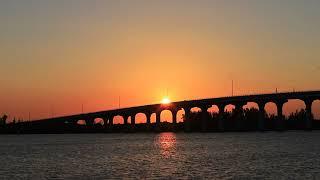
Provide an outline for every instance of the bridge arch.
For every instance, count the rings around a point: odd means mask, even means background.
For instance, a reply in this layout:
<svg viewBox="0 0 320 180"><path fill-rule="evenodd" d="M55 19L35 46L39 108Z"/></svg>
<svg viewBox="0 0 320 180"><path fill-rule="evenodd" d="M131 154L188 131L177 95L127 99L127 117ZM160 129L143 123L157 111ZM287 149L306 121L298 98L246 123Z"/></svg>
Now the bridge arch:
<svg viewBox="0 0 320 180"><path fill-rule="evenodd" d="M95 118L94 120L94 124L97 124L104 125L104 122L103 118Z"/></svg>
<svg viewBox="0 0 320 180"><path fill-rule="evenodd" d="M171 110L166 110L168 109L161 111L160 116L160 122L168 122L173 123L173 115Z"/></svg>
<svg viewBox="0 0 320 180"><path fill-rule="evenodd" d="M286 102L283 106L283 111L286 118L287 116L287 118L291 115L296 113L300 113L299 112L306 109L306 105L304 101L299 99L289 99L288 102Z"/></svg>
<svg viewBox="0 0 320 180"><path fill-rule="evenodd" d="M82 125L80 126L85 125L86 125L86 121L83 119L79 120L77 120L76 124L78 125Z"/></svg>
<svg viewBox="0 0 320 180"><path fill-rule="evenodd" d="M259 113L262 111L263 114L265 112L264 107L265 106L264 104L260 104L260 106L262 106L261 110L259 107L259 104L255 102L249 101L251 102L247 102L247 104L246 104L242 107L243 109L243 114L245 121L245 122L249 122L249 120L251 124L254 124L254 121L259 120Z"/></svg>
<svg viewBox="0 0 320 180"><path fill-rule="evenodd" d="M117 115L113 117L113 124L124 124L124 117L120 115Z"/></svg>
<svg viewBox="0 0 320 180"><path fill-rule="evenodd" d="M210 118L217 118L220 114L220 110L218 106L219 105L213 105L207 109L207 111L209 115Z"/></svg>
<svg viewBox="0 0 320 180"><path fill-rule="evenodd" d="M138 113L135 115L135 123L138 124L147 123L147 117L145 113L140 113L142 112Z"/></svg>
<svg viewBox="0 0 320 180"><path fill-rule="evenodd" d="M259 107L258 103L250 101L248 102L247 103L247 104L243 106L243 110L255 109L260 110Z"/></svg>
<svg viewBox="0 0 320 180"><path fill-rule="evenodd" d="M267 102L265 105L265 111L268 116L275 116L279 115L277 113L277 106L275 102Z"/></svg>
<svg viewBox="0 0 320 180"><path fill-rule="evenodd" d="M224 112L233 112L234 111L236 106L233 104L227 104L224 108Z"/></svg>
<svg viewBox="0 0 320 180"><path fill-rule="evenodd" d="M184 109L181 109L177 111L177 123L183 122L183 120L185 113Z"/></svg>
<svg viewBox="0 0 320 180"><path fill-rule="evenodd" d="M208 108L207 112L211 113L209 114L217 113L217 115L220 111L218 106L216 105L212 105L212 106Z"/></svg>
<svg viewBox="0 0 320 180"><path fill-rule="evenodd" d="M312 113L315 120L320 120L320 99L317 99L313 101L312 106Z"/></svg>
<svg viewBox="0 0 320 180"><path fill-rule="evenodd" d="M200 107L194 106L196 107L192 107L190 110L191 114L189 115L189 119L190 121L188 122L200 122L201 120L202 113L202 109Z"/></svg>
<svg viewBox="0 0 320 180"><path fill-rule="evenodd" d="M196 107L192 107L190 110L190 112L195 113L203 112L202 111L200 107L194 106Z"/></svg>

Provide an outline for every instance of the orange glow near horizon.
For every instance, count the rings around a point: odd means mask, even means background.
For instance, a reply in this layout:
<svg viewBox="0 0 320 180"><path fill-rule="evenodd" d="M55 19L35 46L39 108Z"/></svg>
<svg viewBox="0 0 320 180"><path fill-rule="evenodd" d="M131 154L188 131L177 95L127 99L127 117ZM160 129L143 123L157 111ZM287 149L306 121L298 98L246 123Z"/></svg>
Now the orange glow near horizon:
<svg viewBox="0 0 320 180"><path fill-rule="evenodd" d="M68 2L43 0L39 3L31 3L27 1L0 1L0 23L5 27L0 34L0 83L0 115L7 114L10 121L14 119L31 120L114 109L121 107L128 107L161 103L164 107L177 101L228 96L232 94L231 83L233 79L233 95L266 93L281 92L319 89L320 75L319 50L320 24L313 20L320 18L320 1L305 3L283 3L279 7L277 1L249 1L245 3L238 1L231 3L223 1L151 1L147 0L99 1L92 2L83 0ZM303 107L301 102L290 102L284 107L285 115ZM320 118L320 101L316 101L312 108L316 118ZM145 122L145 116L137 117L137 122ZM164 90L169 89L170 98L162 98L169 95ZM170 116L164 115L167 121ZM272 110L275 105L270 104Z"/></svg>

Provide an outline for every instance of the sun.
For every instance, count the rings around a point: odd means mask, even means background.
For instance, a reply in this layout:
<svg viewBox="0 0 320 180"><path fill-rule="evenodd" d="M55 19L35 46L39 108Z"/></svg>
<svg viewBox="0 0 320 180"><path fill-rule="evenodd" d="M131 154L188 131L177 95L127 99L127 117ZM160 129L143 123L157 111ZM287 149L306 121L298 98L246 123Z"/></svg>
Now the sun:
<svg viewBox="0 0 320 180"><path fill-rule="evenodd" d="M161 104L167 104L171 103L170 99L168 97L165 97L161 100Z"/></svg>

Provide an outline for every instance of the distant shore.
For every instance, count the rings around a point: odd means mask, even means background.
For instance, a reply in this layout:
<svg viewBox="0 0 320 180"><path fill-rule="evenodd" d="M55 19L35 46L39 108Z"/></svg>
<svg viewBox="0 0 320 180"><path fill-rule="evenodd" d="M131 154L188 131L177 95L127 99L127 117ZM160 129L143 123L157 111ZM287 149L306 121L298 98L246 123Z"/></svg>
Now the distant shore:
<svg viewBox="0 0 320 180"><path fill-rule="evenodd" d="M293 127L288 123L281 129L275 127L269 126L263 130L260 130L256 128L247 128L243 127L241 128L234 126L227 126L222 130L217 127L209 126L204 130L201 127L193 126L189 129L187 129L185 123L181 122L174 125L173 123L164 122L159 125L153 124L148 125L147 123L131 125L116 124L111 127L106 127L100 124L97 124L91 127L85 126L85 125L73 127L56 127L46 128L18 125L9 125L5 127L0 127L0 134L56 134L89 133L150 133L167 132L200 133L235 132L253 132L276 131L299 130L306 130L302 127ZM313 128L308 130L320 130L320 120L313 120Z"/></svg>

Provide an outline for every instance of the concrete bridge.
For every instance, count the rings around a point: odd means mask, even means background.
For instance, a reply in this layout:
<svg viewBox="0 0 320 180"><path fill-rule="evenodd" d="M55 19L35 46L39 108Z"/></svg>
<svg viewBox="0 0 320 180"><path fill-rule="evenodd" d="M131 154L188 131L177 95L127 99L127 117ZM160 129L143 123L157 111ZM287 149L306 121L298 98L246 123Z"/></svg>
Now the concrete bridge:
<svg viewBox="0 0 320 180"><path fill-rule="evenodd" d="M297 99L301 100L305 103L307 116L304 122L306 129L312 129L312 105L315 100L320 100L320 91L304 91L302 92L292 92L282 93L264 94L250 95L202 99L192 100L173 102L169 104L155 104L140 106L117 109L81 114L39 120L34 122L42 123L40 122L53 123L76 123L80 120L85 120L87 126L92 126L96 118L100 118L103 119L105 128L113 125L113 118L116 116L122 116L124 120L124 125L129 125L128 118L131 117L131 121L130 125L134 128L136 122L135 118L138 113L146 114L147 124L151 124L151 114L156 113L156 125L160 125L160 115L163 110L167 110L171 111L173 119L173 124L177 124L177 112L182 109L185 111L185 126L187 130L190 126L188 119L190 117L191 109L197 107L201 109L201 119L204 119L209 116L207 110L214 105L218 106L220 117L218 123L219 129L223 130L223 122L222 115L227 105L235 105L234 113L241 113L244 105L252 102L258 105L260 113L258 123L258 127L260 130L264 130L265 106L267 103L272 102L276 104L277 108L277 127L281 128L284 124L283 105L289 101L287 100ZM203 124L204 128L207 125Z"/></svg>

